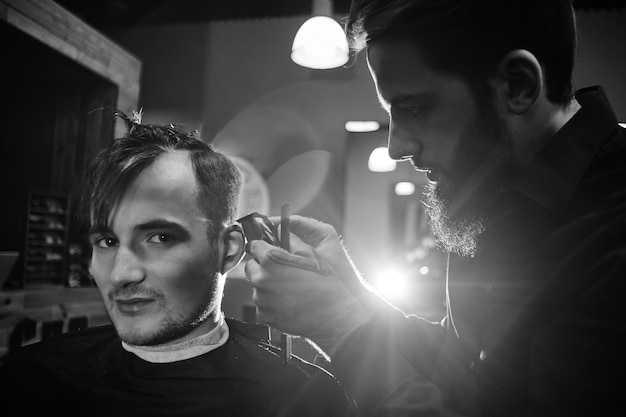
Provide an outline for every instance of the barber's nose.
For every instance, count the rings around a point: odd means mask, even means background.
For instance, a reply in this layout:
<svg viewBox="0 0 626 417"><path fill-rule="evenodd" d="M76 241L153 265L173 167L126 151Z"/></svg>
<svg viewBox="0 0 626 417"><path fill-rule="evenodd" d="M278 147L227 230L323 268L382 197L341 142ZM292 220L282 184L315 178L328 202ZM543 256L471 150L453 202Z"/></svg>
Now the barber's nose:
<svg viewBox="0 0 626 417"><path fill-rule="evenodd" d="M398 160L410 158L417 156L421 153L422 148L415 136L415 132L408 129L397 123L390 121L388 141L389 156L393 159Z"/></svg>
<svg viewBox="0 0 626 417"><path fill-rule="evenodd" d="M144 280L146 275L145 269L138 255L132 250L126 247L119 247L115 256L114 262L110 278L113 283L113 285L121 287L131 284L140 282Z"/></svg>

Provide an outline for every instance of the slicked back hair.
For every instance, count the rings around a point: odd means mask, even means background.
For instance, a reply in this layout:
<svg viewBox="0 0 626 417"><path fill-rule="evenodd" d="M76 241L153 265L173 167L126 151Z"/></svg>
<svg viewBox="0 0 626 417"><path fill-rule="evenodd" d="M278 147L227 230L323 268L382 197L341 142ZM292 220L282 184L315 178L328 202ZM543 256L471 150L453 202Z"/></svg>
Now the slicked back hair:
<svg viewBox="0 0 626 417"><path fill-rule="evenodd" d="M357 52L381 38L400 38L412 40L424 55L424 59L434 69L458 75L467 80L482 83L495 72L497 64L509 52L516 49L525 49L535 55L544 69L548 99L556 104L567 105L573 97L572 75L576 50L576 22L571 0L352 0L351 10L346 20L346 30L352 49Z"/></svg>

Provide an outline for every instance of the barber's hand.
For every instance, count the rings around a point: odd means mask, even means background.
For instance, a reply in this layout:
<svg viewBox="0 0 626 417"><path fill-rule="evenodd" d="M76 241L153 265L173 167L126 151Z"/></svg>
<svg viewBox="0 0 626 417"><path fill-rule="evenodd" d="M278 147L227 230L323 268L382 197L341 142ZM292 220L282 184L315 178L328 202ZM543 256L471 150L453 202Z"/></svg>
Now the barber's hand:
<svg viewBox="0 0 626 417"><path fill-rule="evenodd" d="M253 257L245 266L246 275L254 287L253 300L257 306L259 320L286 333L308 337L330 356L347 335L368 320L373 312L370 306L378 298L366 288L351 263L334 228L318 221L294 215L290 217L290 253L260 240L250 241L246 250ZM275 223L281 219L274 218Z"/></svg>

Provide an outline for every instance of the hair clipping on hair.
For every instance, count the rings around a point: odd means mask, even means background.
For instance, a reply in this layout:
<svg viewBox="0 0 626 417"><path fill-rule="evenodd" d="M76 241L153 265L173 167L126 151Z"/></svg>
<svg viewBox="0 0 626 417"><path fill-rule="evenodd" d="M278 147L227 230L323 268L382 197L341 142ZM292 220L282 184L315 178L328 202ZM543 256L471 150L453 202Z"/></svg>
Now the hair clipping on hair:
<svg viewBox="0 0 626 417"><path fill-rule="evenodd" d="M132 115L131 122L134 124L141 124L143 113L143 108L140 108L139 111L135 111L135 110L132 111Z"/></svg>

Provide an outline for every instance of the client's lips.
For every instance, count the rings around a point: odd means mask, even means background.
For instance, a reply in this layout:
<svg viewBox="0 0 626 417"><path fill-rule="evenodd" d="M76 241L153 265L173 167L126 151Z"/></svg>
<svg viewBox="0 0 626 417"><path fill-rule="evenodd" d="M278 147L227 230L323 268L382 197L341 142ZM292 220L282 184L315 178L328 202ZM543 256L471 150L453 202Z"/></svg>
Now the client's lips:
<svg viewBox="0 0 626 417"><path fill-rule="evenodd" d="M155 300L151 298L131 298L129 299L116 299L115 303L119 311L123 313L130 314L136 314L140 312L154 302Z"/></svg>

